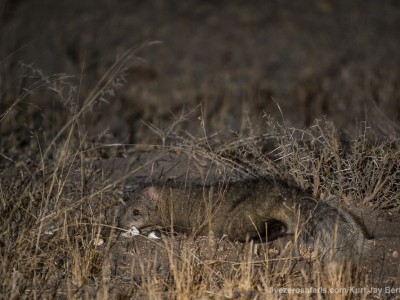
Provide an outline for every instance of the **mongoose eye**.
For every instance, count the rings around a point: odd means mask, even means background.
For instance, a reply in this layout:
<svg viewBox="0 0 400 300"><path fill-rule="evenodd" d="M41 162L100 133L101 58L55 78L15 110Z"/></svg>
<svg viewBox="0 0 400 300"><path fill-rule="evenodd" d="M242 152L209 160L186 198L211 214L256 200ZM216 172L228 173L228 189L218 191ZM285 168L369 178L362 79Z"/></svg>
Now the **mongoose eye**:
<svg viewBox="0 0 400 300"><path fill-rule="evenodd" d="M140 215L140 211L138 209L134 209L132 212L133 217L134 216L136 216Z"/></svg>

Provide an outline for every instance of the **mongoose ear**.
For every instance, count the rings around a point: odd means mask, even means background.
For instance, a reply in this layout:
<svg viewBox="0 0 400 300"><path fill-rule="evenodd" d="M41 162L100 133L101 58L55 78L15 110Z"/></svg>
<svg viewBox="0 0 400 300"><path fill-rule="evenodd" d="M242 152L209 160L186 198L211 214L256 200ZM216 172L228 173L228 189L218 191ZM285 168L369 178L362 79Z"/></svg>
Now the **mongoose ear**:
<svg viewBox="0 0 400 300"><path fill-rule="evenodd" d="M156 188L152 186L151 186L147 188L142 192L144 197L149 200L150 200L150 204L154 207L158 206L157 205L157 202L159 198L159 194Z"/></svg>

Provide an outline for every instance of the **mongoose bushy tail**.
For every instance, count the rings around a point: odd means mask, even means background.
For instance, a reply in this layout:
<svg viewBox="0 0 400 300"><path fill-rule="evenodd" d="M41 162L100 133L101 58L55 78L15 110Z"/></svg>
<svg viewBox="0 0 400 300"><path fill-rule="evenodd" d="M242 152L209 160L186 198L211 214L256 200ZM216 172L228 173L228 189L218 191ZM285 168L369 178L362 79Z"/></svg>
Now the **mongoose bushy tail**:
<svg viewBox="0 0 400 300"><path fill-rule="evenodd" d="M297 235L300 240L301 246L306 248L307 253L317 251L339 261L344 257L348 260L358 258L368 247L366 234L362 226L345 210L331 205L325 202L318 201L300 189L275 178L262 178L226 183L218 182L208 185L173 183L153 184L138 190L127 202L120 214L119 221L121 227L128 228L134 226L140 229L152 226L164 227L179 232L185 232L198 235L206 235L211 232L216 236L226 236L232 240L245 241L251 239L265 239L272 240L285 235Z"/></svg>

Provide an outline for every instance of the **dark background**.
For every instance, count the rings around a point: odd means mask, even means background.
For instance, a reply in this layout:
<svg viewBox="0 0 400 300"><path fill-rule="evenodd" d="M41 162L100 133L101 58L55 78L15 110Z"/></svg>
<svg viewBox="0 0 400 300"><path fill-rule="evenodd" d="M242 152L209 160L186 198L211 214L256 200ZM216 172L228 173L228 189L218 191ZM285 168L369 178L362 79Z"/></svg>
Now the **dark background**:
<svg viewBox="0 0 400 300"><path fill-rule="evenodd" d="M181 122L174 129L187 131L196 136L202 136L204 124L210 134L217 131L232 131L242 134L261 132L266 119L262 116L269 115L288 125L300 127L311 126L316 118L325 118L350 137L362 129L361 122L366 121L378 135L398 135L400 115L400 34L400 2L396 1L220 1L122 1L100 0L93 1L9 0L1 5L1 63L2 113L8 109L22 93L20 88L31 88L35 80L51 79L54 74L65 74L74 76L57 81L57 88L51 89L45 84L18 103L1 123L2 136L21 130L26 132L35 131L41 136L53 136L73 113L72 106L80 107L91 91L114 62L129 48L153 41L163 42L148 46L134 53L139 58L129 62L123 76L124 87L114 86L116 94L108 93L105 101L97 101L90 112L81 117L81 127L91 139L106 142L137 143L160 142L148 125L153 124L165 132L181 113L194 109L187 122ZM199 124L200 114L204 123Z"/></svg>

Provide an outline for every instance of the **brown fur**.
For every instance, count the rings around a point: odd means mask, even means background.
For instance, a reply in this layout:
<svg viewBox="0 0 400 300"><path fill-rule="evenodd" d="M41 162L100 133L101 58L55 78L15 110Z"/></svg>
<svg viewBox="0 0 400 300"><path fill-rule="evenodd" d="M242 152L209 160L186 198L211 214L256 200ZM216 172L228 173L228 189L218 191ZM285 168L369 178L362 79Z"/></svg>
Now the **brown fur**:
<svg viewBox="0 0 400 300"><path fill-rule="evenodd" d="M139 229L154 226L162 227L177 231L198 235L205 235L212 231L215 236L226 235L229 239L243 241L251 239L265 239L272 240L284 235L295 235L298 227L301 245L306 247L307 252L318 251L323 254L330 255L337 260L343 258L352 259L360 256L367 246L365 242L366 236L362 226L346 211L323 202L317 201L299 189L274 178L239 181L227 184L218 182L208 186L198 185L186 185L176 183L156 184L143 188L128 201L120 216L120 226L127 228L134 226Z"/></svg>

